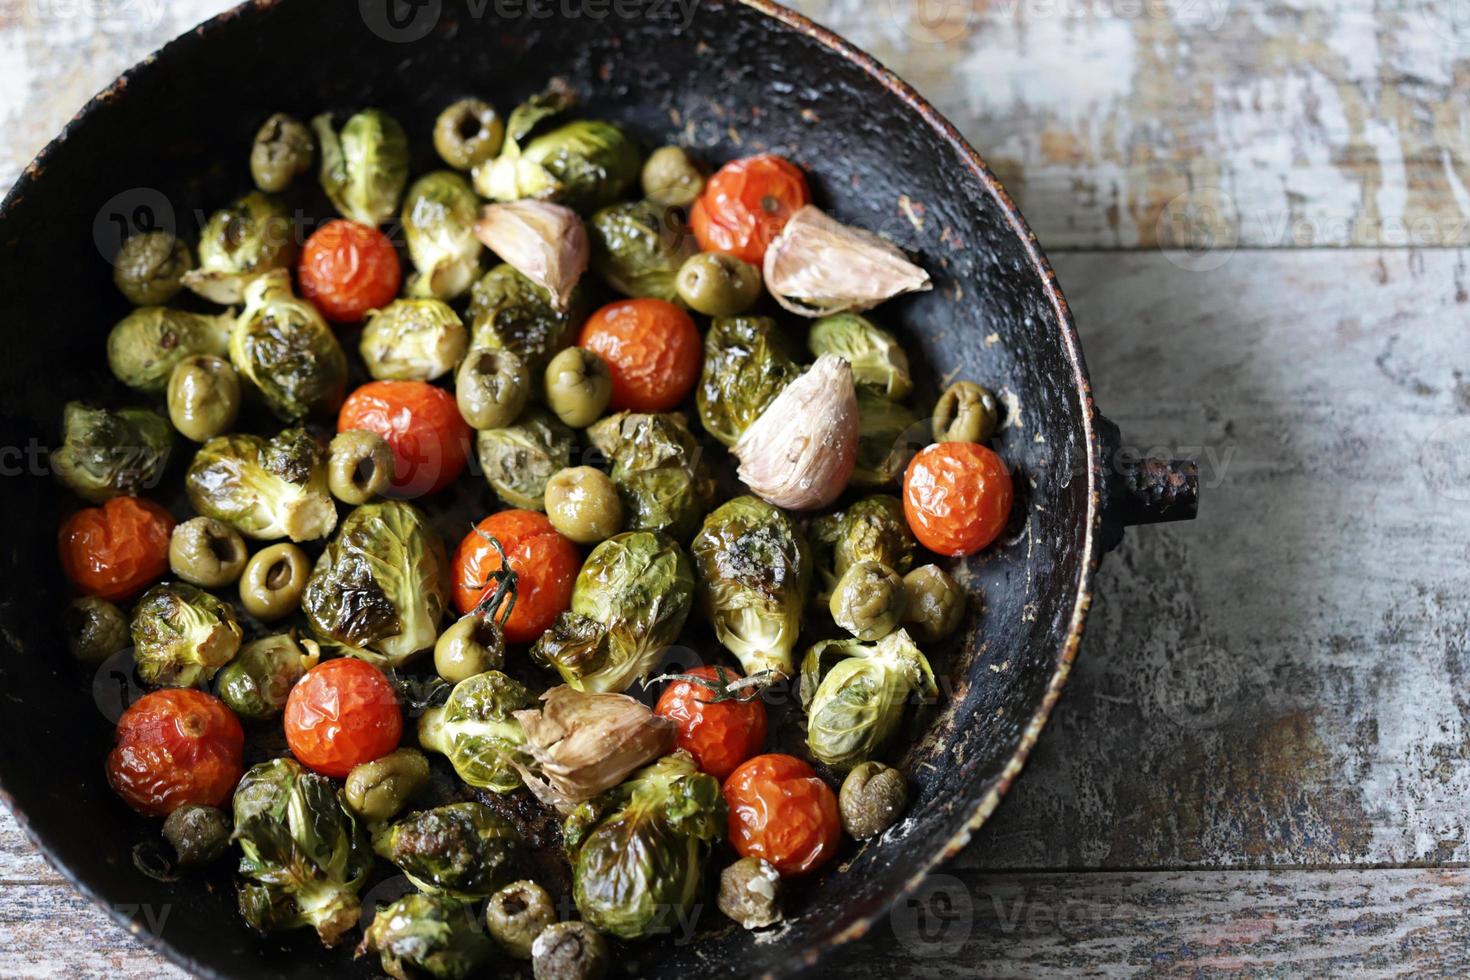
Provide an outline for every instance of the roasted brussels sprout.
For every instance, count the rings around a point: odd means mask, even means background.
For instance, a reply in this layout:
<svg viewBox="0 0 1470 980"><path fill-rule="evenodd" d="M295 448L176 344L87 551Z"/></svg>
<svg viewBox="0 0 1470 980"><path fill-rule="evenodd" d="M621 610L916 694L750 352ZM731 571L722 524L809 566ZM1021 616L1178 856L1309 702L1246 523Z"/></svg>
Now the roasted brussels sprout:
<svg viewBox="0 0 1470 980"><path fill-rule="evenodd" d="M185 804L171 812L163 823L162 834L173 848L179 865L189 867L207 864L223 856L229 848L231 829L229 819L223 811L215 807L195 804Z"/></svg>
<svg viewBox="0 0 1470 980"><path fill-rule="evenodd" d="M998 424L999 406L996 397L991 391L971 381L958 381L948 387L936 405L932 422L933 435L936 442L970 442L985 443L994 433Z"/></svg>
<svg viewBox="0 0 1470 980"><path fill-rule="evenodd" d="M609 968L610 954L606 941L596 929L584 922L568 921L551 924L543 929L532 944L533 977L537 980L604 980Z"/></svg>
<svg viewBox="0 0 1470 980"><path fill-rule="evenodd" d="M378 759L355 766L346 779L343 791L343 798L348 808L371 825L384 823L398 814L412 797L428 785L430 774L429 762L422 752L409 748L401 748Z"/></svg>
<svg viewBox="0 0 1470 980"><path fill-rule="evenodd" d="M194 265L188 246L168 232L159 230L135 235L124 240L114 260L113 280L120 292L135 306L156 306L167 302L175 296L183 286L183 277Z"/></svg>
<svg viewBox="0 0 1470 980"><path fill-rule="evenodd" d="M285 190L297 176L310 170L315 154L315 144L309 129L304 123L286 113L276 113L269 117L257 132L252 145L249 162L253 180L260 190L270 193L279 193Z"/></svg>
<svg viewBox="0 0 1470 980"><path fill-rule="evenodd" d="M442 111L436 119L433 134L433 141L436 151L447 165L459 171L469 171L475 166L498 155L502 149L505 133L505 122L492 106L479 99L465 98L453 103Z"/></svg>
<svg viewBox="0 0 1470 980"><path fill-rule="evenodd" d="M675 280L675 288L680 299L693 310L710 316L725 317L743 314L759 300L762 283L760 269L727 253L703 252L688 258L679 270Z"/></svg>
<svg viewBox="0 0 1470 980"><path fill-rule="evenodd" d="M127 646L129 642L129 625L127 617L116 605L106 600L91 596L85 596L70 601L64 621L68 650L81 662L94 665L100 664Z"/></svg>
<svg viewBox="0 0 1470 980"><path fill-rule="evenodd" d="M238 715L255 720L267 720L277 716L284 710L291 688L319 659L319 651L314 643L307 641L299 644L292 634L278 634L253 641L244 645L235 659L219 672L217 680L218 697Z"/></svg>
<svg viewBox="0 0 1470 980"><path fill-rule="evenodd" d="M250 926L265 932L313 926L324 945L333 946L356 924L360 909L358 893L373 862L372 850L353 816L343 808L332 780L308 771L293 759L280 758L256 765L245 773L233 797L234 837L243 852L239 867L238 901L242 913Z"/></svg>
<svg viewBox="0 0 1470 980"><path fill-rule="evenodd" d="M397 120L376 109L365 109L350 117L339 133L333 130L331 115L325 114L315 117L311 124L320 148L319 178L325 192L338 212L346 218L375 227L387 221L395 214L409 174L409 148L406 134Z"/></svg>
<svg viewBox="0 0 1470 980"><path fill-rule="evenodd" d="M525 735L513 712L533 707L533 698L524 686L498 671L491 670L455 684L445 705L429 709L419 719L418 736L423 749L446 755L461 780L471 786L508 794L522 785L513 762L525 745Z"/></svg>
<svg viewBox="0 0 1470 980"><path fill-rule="evenodd" d="M336 523L336 510L328 491L326 472L320 447L304 429L289 429L268 440L246 433L213 438L198 450L186 476L186 491L196 513L220 520L251 539L266 540L288 537L294 541L312 540L329 535Z"/></svg>
<svg viewBox="0 0 1470 980"><path fill-rule="evenodd" d="M839 807L844 828L853 839L864 840L878 836L898 821L906 808L908 795L905 779L901 771L877 762L869 761L860 764L850 771L842 783L839 795Z"/></svg>
<svg viewBox="0 0 1470 980"><path fill-rule="evenodd" d="M595 352L584 348L572 347L564 350L552 358L545 371L545 399L549 408L567 425L573 428L585 428L599 419L609 404L612 390L612 382L610 370L605 360Z"/></svg>
<svg viewBox="0 0 1470 980"><path fill-rule="evenodd" d="M712 843L724 837L726 811L719 781L699 771L688 753L680 750L635 773L627 781L579 807L565 821L564 838L573 866L573 897L582 918L596 929L628 940L664 933L693 906L700 892L703 864Z"/></svg>
<svg viewBox="0 0 1470 980"><path fill-rule="evenodd" d="M152 587L142 596L134 610L130 630L139 677L149 686L194 687L209 681L239 650L243 635L231 606L212 595L186 583L164 583Z"/></svg>
<svg viewBox="0 0 1470 980"><path fill-rule="evenodd" d="M274 622L291 614L298 608L311 571L310 560L304 551L294 544L280 543L261 550L251 557L242 574L239 589L242 605L248 614L265 622Z"/></svg>
<svg viewBox="0 0 1470 980"><path fill-rule="evenodd" d="M645 198L657 204L675 207L689 207L698 199L704 190L706 179L701 167L679 146L664 146L653 152L644 164L641 173L641 185Z"/></svg>
<svg viewBox="0 0 1470 980"><path fill-rule="evenodd" d="M823 640L810 648L803 659L799 691L801 703L808 716L807 745L815 759L840 771L870 759L898 726L911 693L934 699L939 693L930 665L904 629L896 631L871 644L858 640Z"/></svg>
<svg viewBox="0 0 1470 980"><path fill-rule="evenodd" d="M402 209L402 219L408 251L418 274L407 284L410 295L454 299L467 292L479 275L482 245L473 230L479 214L480 201L464 177L451 171L438 171L420 178L410 187Z"/></svg>
<svg viewBox="0 0 1470 980"><path fill-rule="evenodd" d="M435 644L434 653L435 672L445 681L457 683L477 674L505 667L505 642L502 628L491 617L473 611L458 620L441 634Z"/></svg>
<svg viewBox="0 0 1470 980"><path fill-rule="evenodd" d="M862 498L844 511L815 519L808 529L808 540L812 544L819 585L815 597L826 606L839 579L854 563L872 561L904 574L911 567L917 544L912 535L898 498L881 494Z"/></svg>
<svg viewBox="0 0 1470 980"><path fill-rule="evenodd" d="M169 563L173 574L191 584L204 588L220 588L236 582L245 567L248 556L245 544L238 532L222 522L208 517L197 517L177 525L172 532L169 549Z"/></svg>
<svg viewBox="0 0 1470 980"><path fill-rule="evenodd" d="M172 432L167 422L151 410L139 408L113 410L92 408L76 401L65 405L63 417L63 445L51 455L52 469L58 479L76 494L93 503L100 503L117 496L131 496L156 485L163 473L172 445Z"/></svg>
<svg viewBox="0 0 1470 980"><path fill-rule="evenodd" d="M932 642L946 638L957 630L964 617L966 601L965 593L954 579L936 565L926 565L909 572L903 580L906 599L904 622L911 627L921 640Z"/></svg>
<svg viewBox="0 0 1470 980"><path fill-rule="evenodd" d="M315 410L333 411L341 401L347 374L346 356L335 334L312 304L296 297L291 293L289 272L275 271L255 279L245 290L245 306L233 330L230 342L230 357L235 369L259 391L271 411L285 422L298 421Z"/></svg>
<svg viewBox="0 0 1470 980"><path fill-rule="evenodd" d="M182 276L182 283L200 297L222 304L233 304L241 301L249 284L267 272L289 269L298 254L295 226L286 206L277 198L260 192L250 192L230 207L216 212L204 226L198 248L199 265Z"/></svg>
<svg viewBox="0 0 1470 980"><path fill-rule="evenodd" d="M545 508L552 525L562 534L579 545L594 545L619 532L623 522L623 508L616 487L607 475L595 468L585 466L563 469L553 476L545 487Z"/></svg>
<svg viewBox="0 0 1470 980"><path fill-rule="evenodd" d="M425 976L441 980L462 980L480 971L495 953L494 945L482 929L470 904L449 897L425 894L409 894L378 910L373 922L366 928L355 955L377 952L383 971L397 980L411 980Z"/></svg>
<svg viewBox="0 0 1470 980"><path fill-rule="evenodd" d="M491 268L473 287L466 315L471 323L471 346L511 350L523 359L533 380L538 378L552 356L568 344L575 328L586 317L587 303L580 287L575 291L568 311L558 311L553 304L551 294L506 263Z"/></svg>
<svg viewBox="0 0 1470 980"><path fill-rule="evenodd" d="M370 375L377 380L405 380L432 381L452 371L464 356L468 343L468 332L459 317L448 304L438 299L398 299L382 310L371 313L363 328L359 349Z"/></svg>
<svg viewBox="0 0 1470 980"><path fill-rule="evenodd" d="M420 890L466 900L485 898L511 878L523 841L512 825L490 808L477 802L458 802L415 813L395 822L387 831L382 851Z"/></svg>
<svg viewBox="0 0 1470 980"><path fill-rule="evenodd" d="M691 545L700 599L721 643L738 658L747 676L772 670L788 677L795 673L791 654L797 643L812 576L812 559L801 531L783 511L753 496L742 496L727 502L711 513Z"/></svg>
<svg viewBox="0 0 1470 980"><path fill-rule="evenodd" d="M570 464L576 441L575 434L549 413L534 407L523 412L515 424L504 428L481 430L477 436L477 451L484 476L491 487L502 500L514 507L544 511L545 486L553 475Z"/></svg>
<svg viewBox="0 0 1470 980"><path fill-rule="evenodd" d="M566 683L577 690L595 692L621 692L652 671L664 650L678 638L693 601L693 572L688 558L676 542L660 532L638 531L618 535L598 545L588 557L576 581L570 605L531 649L533 658L556 669Z"/></svg>
<svg viewBox="0 0 1470 980"><path fill-rule="evenodd" d="M788 346L775 321L766 317L719 317L713 321L705 341L705 356L696 398L700 419L706 431L727 446L733 445L739 437L762 413L789 383L800 375L801 370L789 353Z"/></svg>
<svg viewBox="0 0 1470 980"><path fill-rule="evenodd" d="M591 248L591 268L614 289L630 297L650 297L672 302L679 298L675 279L685 261L697 251L697 244L680 214L672 208L644 201L614 204L595 212L588 225Z"/></svg>
<svg viewBox="0 0 1470 980"><path fill-rule="evenodd" d="M875 641L891 633L898 627L906 608L906 598L903 581L893 570L877 562L863 561L851 564L835 586L829 605L830 611L836 624L860 640Z"/></svg>
<svg viewBox="0 0 1470 980"><path fill-rule="evenodd" d="M456 374L456 401L462 417L473 428L480 431L505 428L512 425L521 415L531 393L531 380L522 357L510 350L487 347L475 347L464 358Z"/></svg>
<svg viewBox="0 0 1470 980"><path fill-rule="evenodd" d="M781 882L780 875L770 863L759 857L743 857L722 872L717 902L720 911L743 928L750 930L766 927L780 920L780 904Z"/></svg>
<svg viewBox="0 0 1470 980"><path fill-rule="evenodd" d="M215 315L197 314L154 306L135 310L112 328L107 343L109 367L116 378L129 387L151 394L164 394L176 364L193 355L227 356L235 317L231 312Z"/></svg>
<svg viewBox="0 0 1470 980"><path fill-rule="evenodd" d="M550 895L534 881L520 880L505 886L491 896L486 908L486 922L490 934L505 952L518 959L531 959L534 942L542 931L557 921L557 912Z"/></svg>
<svg viewBox="0 0 1470 980"><path fill-rule="evenodd" d="M302 606L312 631L324 645L384 668L401 666L416 654L433 647L448 600L449 571L444 546L420 510L402 501L384 501L362 505L349 514L318 560L303 597Z"/></svg>
<svg viewBox="0 0 1470 980"><path fill-rule="evenodd" d="M848 361L852 368L854 380L860 387L867 387L894 402L907 398L913 387L908 357L894 336L865 317L855 313L844 313L822 318L814 323L808 336L808 346L814 356L818 357L825 353L835 353Z"/></svg>
<svg viewBox="0 0 1470 980"><path fill-rule="evenodd" d="M190 440L201 443L227 432L233 427L241 405L241 389L238 375L229 362L213 355L194 355L180 362L171 375L167 390L167 407L170 420L176 430Z"/></svg>
<svg viewBox="0 0 1470 980"><path fill-rule="evenodd" d="M618 488L624 507L624 527L631 530L658 530L685 542L696 532L713 499L715 487L697 443L682 415L622 413L601 420L586 431L591 444L612 461L611 477Z"/></svg>
<svg viewBox="0 0 1470 980"><path fill-rule="evenodd" d="M328 483L332 495L344 503L354 506L363 504L386 492L393 482L395 465L392 449L380 435L362 430L346 430L334 436L328 449Z"/></svg>
<svg viewBox="0 0 1470 980"><path fill-rule="evenodd" d="M857 461L850 479L850 485L861 487L881 487L896 483L914 454L929 443L928 427L909 409L868 388L859 388L857 394L860 423Z"/></svg>

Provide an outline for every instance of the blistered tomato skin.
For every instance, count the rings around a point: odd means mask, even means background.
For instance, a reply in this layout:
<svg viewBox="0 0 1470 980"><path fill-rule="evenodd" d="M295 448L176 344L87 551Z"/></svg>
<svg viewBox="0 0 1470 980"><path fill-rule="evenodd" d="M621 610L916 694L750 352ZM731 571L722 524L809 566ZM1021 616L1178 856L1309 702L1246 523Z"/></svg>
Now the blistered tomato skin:
<svg viewBox="0 0 1470 980"><path fill-rule="evenodd" d="M168 571L168 549L175 521L161 505L140 498L120 497L109 500L100 507L86 508L72 515L61 527L58 536L59 555L64 574L82 593L113 601L121 601L133 597Z"/></svg>
<svg viewBox="0 0 1470 980"><path fill-rule="evenodd" d="M132 809L149 816L165 816L184 804L221 806L229 799L243 773L244 733L237 718L220 700L194 689L167 689L146 694L126 710L118 721L115 746L107 758L106 769L109 785Z"/></svg>
<svg viewBox="0 0 1470 980"><path fill-rule="evenodd" d="M338 431L362 430L377 434L387 442L394 455L394 477L390 495L410 499L435 493L452 484L465 470L472 434L460 413L454 396L442 388L420 381L379 381L362 385L348 397L339 414Z"/></svg>
<svg viewBox="0 0 1470 980"><path fill-rule="evenodd" d="M771 863L783 877L800 876L816 870L836 856L841 840L841 822L837 796L804 761L788 755L770 754L754 757L736 769L723 786L728 809L728 834L730 842L742 857L760 857Z"/></svg>
<svg viewBox="0 0 1470 980"><path fill-rule="evenodd" d="M930 445L916 455L905 472L903 501L906 518L914 535L923 546L946 557L972 555L995 541L1006 527L1013 501L1013 482L1004 462L993 450L975 443L952 442Z"/></svg>
<svg viewBox="0 0 1470 980"><path fill-rule="evenodd" d="M506 510L487 517L462 540L453 560L454 602L462 615L470 613L491 590L486 585L491 573L501 568L501 559L485 535L495 538L505 551L510 567L518 576L516 602L510 618L504 625L505 639L512 643L528 643L537 639L570 604L571 596L581 565L581 555L575 544L557 532L544 513L525 510Z"/></svg>
<svg viewBox="0 0 1470 980"><path fill-rule="evenodd" d="M401 282L401 266L391 241L379 230L352 221L339 219L328 222L310 236L304 245L298 269L302 295L316 305L326 319L335 323L353 323L361 320L368 311L386 306L396 298Z"/></svg>
<svg viewBox="0 0 1470 980"><path fill-rule="evenodd" d="M402 733L402 716L393 686L379 669L363 661L344 657L316 665L291 689L284 715L285 738L292 753L301 763L323 775L340 778L347 776L354 766L380 758L398 747Z"/></svg>
<svg viewBox="0 0 1470 980"><path fill-rule="evenodd" d="M792 214L811 202L810 190L802 170L781 157L765 154L730 162L720 169L709 181L704 192L690 210L691 227L702 250L731 254L759 268L762 264L767 247L779 235Z"/></svg>
<svg viewBox="0 0 1470 980"><path fill-rule="evenodd" d="M593 313L583 328L578 346L599 354L607 364L612 378L611 408L616 411L660 412L670 410L687 398L699 375L702 359L702 341L690 314L673 304L659 299L645 298L614 302Z"/></svg>
<svg viewBox="0 0 1470 980"><path fill-rule="evenodd" d="M742 763L761 750L767 731L766 707L757 699L747 701L731 700L710 703L716 696L709 686L687 680L675 680L662 692L655 709L655 714L668 718L678 725L678 747L690 752L701 770L723 781ZM691 668L685 673L719 684L721 671L711 665ZM723 679L726 685L742 679L738 672L724 668Z"/></svg>

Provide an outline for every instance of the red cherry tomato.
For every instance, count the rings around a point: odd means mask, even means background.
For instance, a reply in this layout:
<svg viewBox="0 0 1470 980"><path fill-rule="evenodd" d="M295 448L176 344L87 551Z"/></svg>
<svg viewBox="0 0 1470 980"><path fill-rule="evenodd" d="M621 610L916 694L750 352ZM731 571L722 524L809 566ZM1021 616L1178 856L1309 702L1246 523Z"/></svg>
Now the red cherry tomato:
<svg viewBox="0 0 1470 980"><path fill-rule="evenodd" d="M119 497L107 501L100 507L82 509L63 522L58 535L59 554L64 575L82 592L112 601L125 600L137 594L167 571L170 538L175 522L169 513L158 504L141 498Z"/></svg>
<svg viewBox="0 0 1470 980"><path fill-rule="evenodd" d="M810 190L801 170L781 157L765 154L731 162L719 170L709 181L704 192L691 209L690 224L702 250L729 253L760 268L767 248L780 233L793 213L811 202Z"/></svg>
<svg viewBox="0 0 1470 980"><path fill-rule="evenodd" d="M783 876L798 876L815 870L835 856L841 840L841 822L837 799L830 787L804 761L788 755L768 754L752 758L736 769L723 786L728 809L728 837L738 854L764 858Z"/></svg>
<svg viewBox="0 0 1470 980"><path fill-rule="evenodd" d="M758 699L713 701L717 694L709 685L682 679L671 682L658 699L654 714L668 718L678 725L678 746L691 754L701 770L721 780L727 777L743 762L760 751L767 733L767 719L764 704ZM738 671L701 665L685 673L720 686L742 679Z"/></svg>
<svg viewBox="0 0 1470 980"><path fill-rule="evenodd" d="M368 311L386 306L396 298L401 282L401 265L391 241L379 230L351 221L338 219L328 222L309 237L303 248L298 271L302 295L311 300L328 320L338 324L361 321Z"/></svg>
<svg viewBox="0 0 1470 980"><path fill-rule="evenodd" d="M461 415L453 395L441 388L420 381L379 381L363 385L349 395L339 414L338 431L363 430L379 434L394 452L395 471L392 489L395 496L413 498L437 492L453 483L465 469L471 441L471 430Z"/></svg>
<svg viewBox="0 0 1470 980"><path fill-rule="evenodd" d="M284 715L285 736L290 750L301 763L323 775L344 778L354 766L380 758L398 747L404 725L394 687L379 669L367 662L346 657L322 662L307 672L290 691Z"/></svg>
<svg viewBox="0 0 1470 980"><path fill-rule="evenodd" d="M703 347L697 328L688 313L673 304L659 299L646 298L613 302L594 313L583 326L578 346L598 353L608 364L612 379L611 409L659 413L673 408L687 397L699 375Z"/></svg>
<svg viewBox="0 0 1470 980"><path fill-rule="evenodd" d="M930 445L913 457L904 477L904 511L911 529L920 543L938 554L950 556L971 555L992 543L1005 528L1013 501L1012 479L1003 460L992 450L974 442L950 442Z"/></svg>
<svg viewBox="0 0 1470 980"><path fill-rule="evenodd" d="M243 773L244 733L237 718L219 699L194 689L164 689L146 694L124 712L116 728L116 743L107 760L106 769L109 785L130 807L148 816L165 816L184 804L219 806L227 802Z"/></svg>
<svg viewBox="0 0 1470 980"><path fill-rule="evenodd" d="M487 517L462 540L454 559L454 600L461 614L469 614L490 590L486 585L491 573L501 568L501 558L484 535L495 537L505 551L511 569L518 575L515 607L503 630L508 642L525 644L537 639L570 604L572 590L581 566L580 552L572 542L558 533L544 514L525 510L506 510Z"/></svg>

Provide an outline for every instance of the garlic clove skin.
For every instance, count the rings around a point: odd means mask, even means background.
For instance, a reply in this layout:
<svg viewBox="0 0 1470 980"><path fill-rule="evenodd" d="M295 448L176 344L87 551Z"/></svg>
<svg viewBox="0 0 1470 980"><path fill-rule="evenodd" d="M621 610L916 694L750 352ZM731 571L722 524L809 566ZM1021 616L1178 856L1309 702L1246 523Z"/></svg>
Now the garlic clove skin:
<svg viewBox="0 0 1470 980"><path fill-rule="evenodd" d="M740 461L738 476L753 493L770 503L788 510L810 510L828 505L842 493L856 465L859 435L859 414L851 366L845 359L831 353L823 355L802 375L787 386L737 440L731 451Z"/></svg>
<svg viewBox="0 0 1470 980"><path fill-rule="evenodd" d="M795 212L765 253L763 275L768 290L783 308L811 319L844 312L864 312L896 296L934 288L929 275L895 246L870 232L842 224L810 204Z"/></svg>
<svg viewBox="0 0 1470 980"><path fill-rule="evenodd" d="M590 253L589 239L580 217L572 209L559 205L534 199L487 205L475 227L476 237L502 260L551 293L554 306L563 311L568 308L572 291L588 268Z"/></svg>

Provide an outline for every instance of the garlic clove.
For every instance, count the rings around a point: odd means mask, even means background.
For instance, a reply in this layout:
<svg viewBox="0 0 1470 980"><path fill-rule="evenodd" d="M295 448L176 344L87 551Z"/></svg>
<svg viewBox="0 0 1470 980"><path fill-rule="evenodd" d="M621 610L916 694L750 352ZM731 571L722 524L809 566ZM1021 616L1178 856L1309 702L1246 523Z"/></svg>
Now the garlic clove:
<svg viewBox="0 0 1470 980"><path fill-rule="evenodd" d="M763 273L767 289L785 309L803 316L820 317L843 312L862 312L902 294L933 289L933 284L927 272L907 259L903 252L875 234L840 223L809 204L795 212L766 252Z"/></svg>
<svg viewBox="0 0 1470 980"><path fill-rule="evenodd" d="M738 475L753 493L770 503L786 509L805 510L826 506L841 494L853 472L857 456L860 419L851 367L845 359L831 353L823 355L802 375L788 385L738 439L731 451L740 461Z"/></svg>
<svg viewBox="0 0 1470 980"><path fill-rule="evenodd" d="M579 216L572 209L559 205L534 199L487 205L475 227L476 237L500 258L526 277L549 291L557 310L567 310L573 289L588 268L590 251L587 233Z"/></svg>

